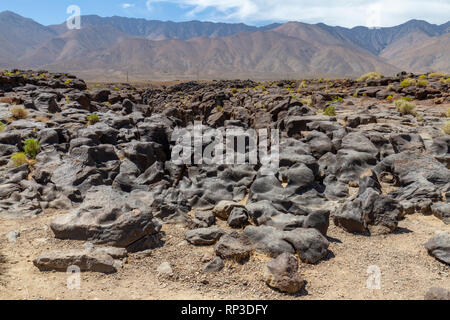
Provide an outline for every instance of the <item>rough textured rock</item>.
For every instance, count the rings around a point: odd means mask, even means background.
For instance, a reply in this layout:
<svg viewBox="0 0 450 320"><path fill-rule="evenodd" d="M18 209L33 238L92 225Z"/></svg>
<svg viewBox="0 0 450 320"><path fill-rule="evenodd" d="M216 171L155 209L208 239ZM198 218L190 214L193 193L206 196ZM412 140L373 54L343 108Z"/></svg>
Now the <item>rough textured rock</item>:
<svg viewBox="0 0 450 320"><path fill-rule="evenodd" d="M435 204L431 206L431 211L433 214L435 216L443 221L444 223L449 224L450 224L450 203L442 203L440 204Z"/></svg>
<svg viewBox="0 0 450 320"><path fill-rule="evenodd" d="M242 207L234 207L231 212L228 218L227 222L229 226L235 228L239 228L245 226L248 222L248 214L246 209Z"/></svg>
<svg viewBox="0 0 450 320"><path fill-rule="evenodd" d="M238 261L242 261L249 257L253 249L249 240L243 233L232 232L221 237L217 243L214 249L217 255L224 259L229 259Z"/></svg>
<svg viewBox="0 0 450 320"><path fill-rule="evenodd" d="M11 231L6 234L6 238L8 242L12 242L13 243L17 242L18 239L20 235L20 232L16 230L12 230L14 231Z"/></svg>
<svg viewBox="0 0 450 320"><path fill-rule="evenodd" d="M170 277L174 274L173 271L173 270L169 262L163 262L158 266L157 270L156 270L159 275L166 277Z"/></svg>
<svg viewBox="0 0 450 320"><path fill-rule="evenodd" d="M297 253L302 261L306 263L315 263L327 256L329 243L327 239L318 231L314 229L302 228L298 228L291 231L282 231L278 230L273 227L265 226L253 227L255 226L249 226L245 228L244 233L253 245L256 250L268 254L272 257L276 257L283 253L289 253L293 254Z"/></svg>
<svg viewBox="0 0 450 320"><path fill-rule="evenodd" d="M82 205L68 213L55 219L50 226L56 237L62 239L85 240L97 243L102 243L125 248L148 236L157 235L160 229L160 225L153 217L149 208L139 201L129 198L128 195L115 190L110 187L102 186L91 188Z"/></svg>
<svg viewBox="0 0 450 320"><path fill-rule="evenodd" d="M433 287L429 289L425 295L424 299L427 300L450 300L450 290L443 288L437 287Z"/></svg>
<svg viewBox="0 0 450 320"><path fill-rule="evenodd" d="M211 273L220 272L224 267L224 261L219 257L215 257L213 260L206 264L204 268L203 267L203 272L207 273Z"/></svg>
<svg viewBox="0 0 450 320"><path fill-rule="evenodd" d="M429 254L436 258L438 260L449 265L450 265L450 233L442 231L437 231L432 239L431 239L425 244L425 248L427 249Z"/></svg>
<svg viewBox="0 0 450 320"><path fill-rule="evenodd" d="M225 201L221 201L214 207L213 212L215 215L223 219L228 219L231 213L234 208L244 208L245 210L245 206L244 206L232 201L227 201L223 200Z"/></svg>
<svg viewBox="0 0 450 320"><path fill-rule="evenodd" d="M81 271L88 271L106 273L112 273L117 271L116 264L113 257L104 252L98 251L93 251L82 249L83 250L75 249L70 250L52 251L42 254L33 261L34 265L42 271L47 271L54 270L66 272L69 266L78 266Z"/></svg>
<svg viewBox="0 0 450 320"><path fill-rule="evenodd" d="M216 226L205 228L201 228L187 231L185 235L188 242L194 245L211 245L216 243L225 232Z"/></svg>
<svg viewBox="0 0 450 320"><path fill-rule="evenodd" d="M264 279L267 284L271 287L287 293L294 294L303 288L305 281L301 277L298 272L298 262L295 257L288 253L283 253L273 260L267 264L264 273Z"/></svg>
<svg viewBox="0 0 450 320"><path fill-rule="evenodd" d="M380 187L376 177L372 177L366 176L359 181L360 189L358 194L354 199L346 201L334 215L334 221L336 225L341 227L348 232L364 233L369 232L373 234L384 233L388 233L394 231L398 225L398 221L402 216L403 212L403 208L398 201L388 196L381 194Z"/></svg>

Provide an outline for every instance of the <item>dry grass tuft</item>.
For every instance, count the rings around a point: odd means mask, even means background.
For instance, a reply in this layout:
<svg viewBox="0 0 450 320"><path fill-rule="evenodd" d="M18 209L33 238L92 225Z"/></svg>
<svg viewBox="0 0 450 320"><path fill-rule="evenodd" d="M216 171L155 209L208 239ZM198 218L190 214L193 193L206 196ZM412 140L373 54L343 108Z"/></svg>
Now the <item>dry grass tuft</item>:
<svg viewBox="0 0 450 320"><path fill-rule="evenodd" d="M416 112L415 110L416 106L414 103L407 101L404 99L399 99L394 102L394 105L397 111L404 115L408 114L416 116Z"/></svg>
<svg viewBox="0 0 450 320"><path fill-rule="evenodd" d="M28 112L25 108L18 106L14 107L13 106L10 110L12 117L16 119L23 119L27 118L28 114Z"/></svg>
<svg viewBox="0 0 450 320"><path fill-rule="evenodd" d="M384 76L376 72L372 72L365 74L360 77L357 81L362 82L369 80L374 80L383 78Z"/></svg>

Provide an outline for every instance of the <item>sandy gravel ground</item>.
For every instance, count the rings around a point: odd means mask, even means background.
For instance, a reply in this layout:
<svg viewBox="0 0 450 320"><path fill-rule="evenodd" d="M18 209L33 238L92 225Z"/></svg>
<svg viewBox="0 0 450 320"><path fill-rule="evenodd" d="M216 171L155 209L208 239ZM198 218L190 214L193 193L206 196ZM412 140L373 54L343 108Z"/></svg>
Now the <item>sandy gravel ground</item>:
<svg viewBox="0 0 450 320"><path fill-rule="evenodd" d="M201 272L205 263L201 261L205 253L213 254L213 247L193 247L184 240L184 228L174 225L164 225L164 246L150 252L130 255L119 273L108 275L87 272L81 274L81 285L79 290L68 290L67 285L68 274L59 272L41 272L33 265L32 260L46 250L83 247L82 241L63 241L55 239L48 226L54 217L60 213L52 212L33 218L18 220L0 219L0 251L1 255L0 288L0 299L239 299L292 299L296 300L311 299L422 299L429 288L435 286L450 288L450 268L429 256L423 245L437 230L450 230L450 225L446 225L435 217L418 214L410 215L400 222L398 230L393 234L369 237L349 234L331 224L328 234L330 242L330 252L326 260L314 265L301 264L299 271L307 283L304 291L294 296L285 295L267 287L262 279L264 265L271 259L257 253L243 265L227 262L224 270L216 274L205 274ZM366 283L371 274L367 273L369 266L377 266L381 272L381 289L368 289ZM155 270L165 260L173 266L174 276L170 278L160 278ZM16 244L7 242L4 235L13 229L21 232ZM220 226L226 228L223 222L219 222Z"/></svg>

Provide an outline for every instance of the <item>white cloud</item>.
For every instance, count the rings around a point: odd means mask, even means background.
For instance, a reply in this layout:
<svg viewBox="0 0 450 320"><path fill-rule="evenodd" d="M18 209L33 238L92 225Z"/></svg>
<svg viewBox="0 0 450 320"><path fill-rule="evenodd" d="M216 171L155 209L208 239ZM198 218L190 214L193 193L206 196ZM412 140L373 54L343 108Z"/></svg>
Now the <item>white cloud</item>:
<svg viewBox="0 0 450 320"><path fill-rule="evenodd" d="M190 8L186 15L191 17L203 12L207 9L215 9L215 15L210 17L215 20L252 22L257 21L287 21L322 22L332 25L337 25L350 27L358 25L369 26L388 26L397 25L411 19L422 19L432 23L443 23L448 21L448 12L450 12L450 1L446 0L326 0L147 0L147 6L150 10L153 3L172 3L189 6Z"/></svg>
<svg viewBox="0 0 450 320"><path fill-rule="evenodd" d="M122 4L122 8L126 9L132 7L136 6L134 5L136 4L124 3Z"/></svg>

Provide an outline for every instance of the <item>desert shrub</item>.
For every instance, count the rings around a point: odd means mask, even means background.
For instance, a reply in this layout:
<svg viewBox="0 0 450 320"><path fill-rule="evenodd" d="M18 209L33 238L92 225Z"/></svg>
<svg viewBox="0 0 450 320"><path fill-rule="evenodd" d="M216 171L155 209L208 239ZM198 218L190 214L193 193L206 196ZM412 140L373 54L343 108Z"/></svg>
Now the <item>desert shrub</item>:
<svg viewBox="0 0 450 320"><path fill-rule="evenodd" d="M38 140L31 138L30 139L26 139L24 143L24 151L28 158L33 160L37 158L36 157L38 153L40 148L40 144Z"/></svg>
<svg viewBox="0 0 450 320"><path fill-rule="evenodd" d="M330 116L334 116L336 115L336 111L334 106L330 106L324 109L326 110L323 111L323 115Z"/></svg>
<svg viewBox="0 0 450 320"><path fill-rule="evenodd" d="M403 115L409 114L414 115L416 114L415 110L415 106L416 107L414 103L407 101L403 99L399 99L394 102L394 105L397 111L401 113Z"/></svg>
<svg viewBox="0 0 450 320"><path fill-rule="evenodd" d="M12 155L10 159L14 166L20 166L26 163L27 163L27 157L25 153L23 152L19 152L21 153L16 153Z"/></svg>
<svg viewBox="0 0 450 320"><path fill-rule="evenodd" d="M389 91L394 91L395 90L395 86L392 84L390 84L385 88Z"/></svg>
<svg viewBox="0 0 450 320"><path fill-rule="evenodd" d="M66 79L64 83L67 85L70 85L72 83L72 79L67 79L67 81Z"/></svg>
<svg viewBox="0 0 450 320"><path fill-rule="evenodd" d="M96 123L100 121L99 116L96 114L91 114L87 116L86 119L88 121L88 125L91 125Z"/></svg>
<svg viewBox="0 0 450 320"><path fill-rule="evenodd" d="M299 101L308 106L310 106L312 105L312 98L310 97L305 97L307 98L303 98Z"/></svg>
<svg viewBox="0 0 450 320"><path fill-rule="evenodd" d="M404 97L399 98L406 101L412 101L413 99L413 98L408 96L404 96Z"/></svg>
<svg viewBox="0 0 450 320"><path fill-rule="evenodd" d="M429 73L428 76L430 78L437 78L448 77L448 74L441 72L431 72L433 73Z"/></svg>
<svg viewBox="0 0 450 320"><path fill-rule="evenodd" d="M423 113L420 113L416 114L416 117L417 121L422 122L424 119L424 115Z"/></svg>
<svg viewBox="0 0 450 320"><path fill-rule="evenodd" d="M389 95L386 99L386 100L391 101L393 98L393 96Z"/></svg>
<svg viewBox="0 0 450 320"><path fill-rule="evenodd" d="M46 117L41 116L37 116L35 119L36 121L45 123L49 121L51 120Z"/></svg>
<svg viewBox="0 0 450 320"><path fill-rule="evenodd" d="M421 75L417 78L422 79L427 79L427 76L423 74L424 75Z"/></svg>
<svg viewBox="0 0 450 320"><path fill-rule="evenodd" d="M450 120L447 120L443 126L442 129L443 130L445 134L449 135L450 133Z"/></svg>
<svg viewBox="0 0 450 320"><path fill-rule="evenodd" d="M414 85L415 85L416 81L414 79L408 78L409 79L404 79L400 84L400 86L404 88L407 87Z"/></svg>
<svg viewBox="0 0 450 320"><path fill-rule="evenodd" d="M357 81L362 82L369 80L371 80L380 79L384 77L384 76L376 72L371 72L363 75L358 79L357 80Z"/></svg>
<svg viewBox="0 0 450 320"><path fill-rule="evenodd" d="M446 116L446 117L450 117L450 106L448 109L447 107Z"/></svg>
<svg viewBox="0 0 450 320"><path fill-rule="evenodd" d="M28 112L25 108L18 106L14 106L16 107L11 108L10 112L11 112L12 117L16 119L24 119L28 116Z"/></svg>
<svg viewBox="0 0 450 320"><path fill-rule="evenodd" d="M337 97L328 102L332 103L336 102L340 103L344 103L344 99L340 97Z"/></svg>
<svg viewBox="0 0 450 320"><path fill-rule="evenodd" d="M419 87L427 87L428 83L428 81L426 80L420 80L416 82L416 85Z"/></svg>
<svg viewBox="0 0 450 320"><path fill-rule="evenodd" d="M0 132L3 132L5 130L6 126L3 122L0 122Z"/></svg>

